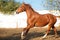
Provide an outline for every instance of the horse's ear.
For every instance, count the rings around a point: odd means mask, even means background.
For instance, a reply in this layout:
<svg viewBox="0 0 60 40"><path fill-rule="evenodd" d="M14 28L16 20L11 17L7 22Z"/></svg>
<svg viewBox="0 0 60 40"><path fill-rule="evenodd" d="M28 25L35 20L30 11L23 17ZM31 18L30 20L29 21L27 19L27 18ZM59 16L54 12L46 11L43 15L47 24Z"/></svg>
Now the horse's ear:
<svg viewBox="0 0 60 40"><path fill-rule="evenodd" d="M25 5L25 2L23 2L22 5Z"/></svg>
<svg viewBox="0 0 60 40"><path fill-rule="evenodd" d="M21 3L24 4L25 4L25 2Z"/></svg>

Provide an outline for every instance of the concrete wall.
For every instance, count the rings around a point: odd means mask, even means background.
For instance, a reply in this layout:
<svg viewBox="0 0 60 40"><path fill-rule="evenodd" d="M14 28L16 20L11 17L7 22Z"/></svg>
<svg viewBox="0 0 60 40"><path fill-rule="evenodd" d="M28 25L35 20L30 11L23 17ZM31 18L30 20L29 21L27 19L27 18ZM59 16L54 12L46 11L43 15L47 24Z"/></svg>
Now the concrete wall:
<svg viewBox="0 0 60 40"><path fill-rule="evenodd" d="M23 13L12 15L4 15L0 13L0 28L25 28L27 25L27 16L25 12L21 12ZM39 12L41 14L51 13L50 12L45 10L43 11L36 11ZM55 26L59 26L60 24L60 18L57 18L57 22L56 22Z"/></svg>

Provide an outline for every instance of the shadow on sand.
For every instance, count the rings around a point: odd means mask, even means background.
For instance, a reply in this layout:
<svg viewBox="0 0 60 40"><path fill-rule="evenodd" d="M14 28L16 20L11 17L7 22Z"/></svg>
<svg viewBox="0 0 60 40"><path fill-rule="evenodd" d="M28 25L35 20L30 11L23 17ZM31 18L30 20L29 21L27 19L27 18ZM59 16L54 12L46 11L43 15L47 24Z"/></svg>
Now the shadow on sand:
<svg viewBox="0 0 60 40"><path fill-rule="evenodd" d="M38 38L39 37L40 38L44 36L44 33L43 32L39 33L38 32L34 32L32 33L28 33L25 39L23 40L30 40L28 39ZM55 31L51 30L48 36L51 35L49 36L53 37L55 36L50 36L55 34L54 33L54 32ZM57 39L58 38L60 37L60 31L57 31L58 35Z"/></svg>
<svg viewBox="0 0 60 40"><path fill-rule="evenodd" d="M33 38L42 37L44 35L43 32L39 33L40 32L32 32L28 33L24 40L28 40ZM21 34L22 33L19 33L15 34L17 33L13 34L14 35L4 37L0 37L0 40L21 40L21 36L20 38ZM54 35L54 32L52 30L49 35ZM59 36L60 38L60 31L57 31Z"/></svg>

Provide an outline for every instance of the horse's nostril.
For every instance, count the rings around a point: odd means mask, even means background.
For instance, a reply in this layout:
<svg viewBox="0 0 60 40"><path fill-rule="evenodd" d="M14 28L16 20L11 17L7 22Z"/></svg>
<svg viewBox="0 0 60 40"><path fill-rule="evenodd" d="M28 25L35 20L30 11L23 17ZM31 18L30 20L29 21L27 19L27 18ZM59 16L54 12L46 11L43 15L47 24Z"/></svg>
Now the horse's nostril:
<svg viewBox="0 0 60 40"><path fill-rule="evenodd" d="M19 12L16 12L16 14L19 14Z"/></svg>

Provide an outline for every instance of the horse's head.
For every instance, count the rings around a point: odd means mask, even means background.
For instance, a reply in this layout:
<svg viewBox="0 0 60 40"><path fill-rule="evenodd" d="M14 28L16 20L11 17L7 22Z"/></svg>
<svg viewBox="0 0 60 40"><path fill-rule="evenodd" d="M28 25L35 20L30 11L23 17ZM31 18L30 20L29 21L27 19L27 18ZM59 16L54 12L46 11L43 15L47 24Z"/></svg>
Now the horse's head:
<svg viewBox="0 0 60 40"><path fill-rule="evenodd" d="M16 13L19 14L21 12L25 11L25 5L26 7L25 2L24 4L23 2L19 8L17 8Z"/></svg>
<svg viewBox="0 0 60 40"><path fill-rule="evenodd" d="M22 3L22 4L18 9L17 7L16 13L18 14L24 11L32 9L31 10L33 11L32 7L28 4Z"/></svg>

